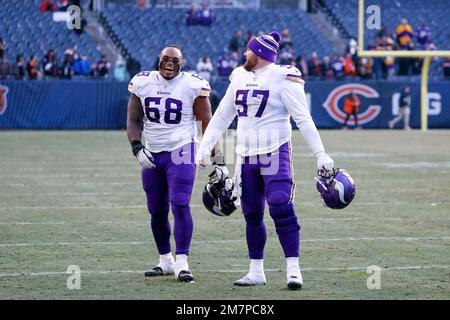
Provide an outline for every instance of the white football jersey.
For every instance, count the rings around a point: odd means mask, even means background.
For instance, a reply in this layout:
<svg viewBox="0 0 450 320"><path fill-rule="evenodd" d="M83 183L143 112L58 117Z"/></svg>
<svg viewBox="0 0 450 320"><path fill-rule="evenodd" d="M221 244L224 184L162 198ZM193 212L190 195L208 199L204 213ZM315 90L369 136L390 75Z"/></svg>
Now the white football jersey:
<svg viewBox="0 0 450 320"><path fill-rule="evenodd" d="M186 72L181 72L178 76L173 79L169 80L164 79L158 71L144 71L137 74L131 81L128 88L129 92L139 97L144 111L144 135L146 142L146 148L153 152L171 151L191 142L197 142L197 128L193 108L194 100L199 96L209 97L211 91L209 83L197 75Z"/></svg>
<svg viewBox="0 0 450 320"><path fill-rule="evenodd" d="M310 114L304 89L304 82L301 78L301 72L296 68L291 66L277 65L272 63L262 68L250 72L241 67L235 69L230 77L231 82L205 133L196 158L201 160L204 155L210 154L210 151L236 115L238 116L236 153L241 156L249 156L268 153L274 151L291 139L292 131L290 121L291 115L314 154L318 154L324 150L322 142Z"/></svg>

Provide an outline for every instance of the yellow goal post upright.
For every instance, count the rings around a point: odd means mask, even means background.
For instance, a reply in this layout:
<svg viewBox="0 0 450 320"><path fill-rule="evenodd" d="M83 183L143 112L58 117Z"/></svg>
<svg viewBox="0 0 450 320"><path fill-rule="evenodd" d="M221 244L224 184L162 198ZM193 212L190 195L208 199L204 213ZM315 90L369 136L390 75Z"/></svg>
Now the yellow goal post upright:
<svg viewBox="0 0 450 320"><path fill-rule="evenodd" d="M364 40L365 8L364 0L359 0L358 7L358 57L384 57L391 56L389 57L407 58L411 57L418 58L425 58L422 66L421 81L421 96L420 100L421 106L421 130L425 132L428 128L428 101L427 97L428 93L428 77L431 58L438 57L450 57L450 51L436 50L431 51L421 50L410 51L402 50L392 51L382 50L370 51L365 49Z"/></svg>

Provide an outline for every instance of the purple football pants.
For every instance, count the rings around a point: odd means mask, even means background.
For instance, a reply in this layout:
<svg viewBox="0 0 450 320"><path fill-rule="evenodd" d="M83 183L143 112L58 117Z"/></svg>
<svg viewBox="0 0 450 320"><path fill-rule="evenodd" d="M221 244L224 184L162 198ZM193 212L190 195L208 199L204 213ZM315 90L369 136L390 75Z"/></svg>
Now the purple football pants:
<svg viewBox="0 0 450 320"><path fill-rule="evenodd" d="M270 214L274 222L279 239L286 258L291 257L299 257L300 245L300 228L294 210L293 202L295 191L295 185L293 178L290 141L280 147L277 151L264 155L245 157L242 166L242 189L241 204L246 222L246 234L249 256L252 259L263 259L264 253L264 249L267 237L264 221L264 213L265 201L267 200Z"/></svg>
<svg viewBox="0 0 450 320"><path fill-rule="evenodd" d="M195 146L193 142L171 152L152 153L157 168L152 169L142 168L142 181L144 190L146 193L148 210L150 214L151 227L158 250L159 254L166 254L171 252L170 238L171 232L171 227L168 216L170 204L174 217L174 235L176 247L175 254L184 254L189 255L189 249L193 231L193 223L190 208L190 201L196 173L195 156Z"/></svg>

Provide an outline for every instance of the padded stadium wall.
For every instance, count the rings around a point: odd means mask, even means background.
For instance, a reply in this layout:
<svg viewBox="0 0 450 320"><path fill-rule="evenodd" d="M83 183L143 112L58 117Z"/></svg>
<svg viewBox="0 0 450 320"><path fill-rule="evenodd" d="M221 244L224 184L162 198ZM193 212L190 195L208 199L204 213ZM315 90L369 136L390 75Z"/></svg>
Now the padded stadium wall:
<svg viewBox="0 0 450 320"><path fill-rule="evenodd" d="M129 97L127 89L128 83L108 81L6 81L0 82L0 129L124 129L126 125L127 102ZM341 128L343 120L343 106L345 97L351 90L358 94L361 101L359 113L360 122L364 128L388 128L388 122L398 110L398 99L402 88L407 84L411 86L411 124L413 128L420 128L420 83L369 81L355 83L351 82L307 82L305 87L312 114L318 128ZM450 128L450 97L449 82L442 81L429 83L429 128ZM210 84L217 93L218 97L224 95L228 81L217 81Z"/></svg>

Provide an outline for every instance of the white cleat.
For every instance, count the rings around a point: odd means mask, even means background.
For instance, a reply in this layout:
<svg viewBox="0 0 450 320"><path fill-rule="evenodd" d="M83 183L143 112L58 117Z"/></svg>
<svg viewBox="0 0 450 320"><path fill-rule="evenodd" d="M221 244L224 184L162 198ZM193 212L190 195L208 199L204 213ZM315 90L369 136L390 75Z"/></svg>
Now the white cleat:
<svg viewBox="0 0 450 320"><path fill-rule="evenodd" d="M287 287L291 290L299 290L302 288L303 284L303 279L301 274L296 274L298 275L292 275L288 277L287 282Z"/></svg>
<svg viewBox="0 0 450 320"><path fill-rule="evenodd" d="M266 285L266 279L264 274L262 275L254 275L250 273L238 280L234 281L234 285L239 286L251 286Z"/></svg>

